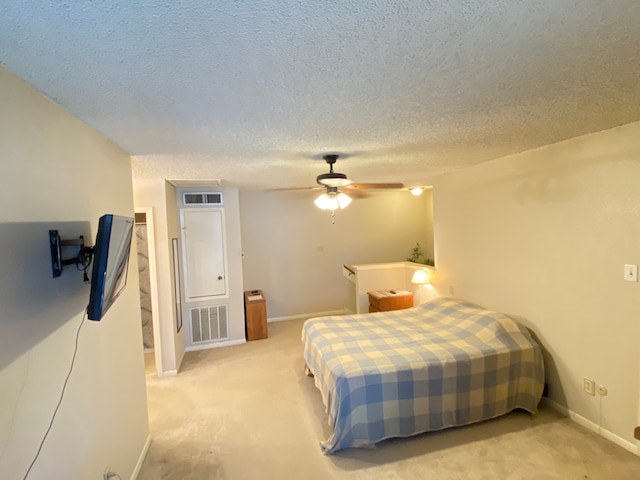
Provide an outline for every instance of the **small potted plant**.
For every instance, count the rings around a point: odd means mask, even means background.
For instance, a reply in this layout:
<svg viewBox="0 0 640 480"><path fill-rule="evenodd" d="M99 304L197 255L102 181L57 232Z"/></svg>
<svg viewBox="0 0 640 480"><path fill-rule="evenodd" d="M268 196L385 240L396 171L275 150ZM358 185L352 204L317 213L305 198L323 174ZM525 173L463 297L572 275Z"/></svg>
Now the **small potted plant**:
<svg viewBox="0 0 640 480"><path fill-rule="evenodd" d="M411 255L405 260L415 263L426 264L424 265L434 266L434 260L426 257L425 256L422 251L422 249L419 243L416 243L415 247L412 248Z"/></svg>

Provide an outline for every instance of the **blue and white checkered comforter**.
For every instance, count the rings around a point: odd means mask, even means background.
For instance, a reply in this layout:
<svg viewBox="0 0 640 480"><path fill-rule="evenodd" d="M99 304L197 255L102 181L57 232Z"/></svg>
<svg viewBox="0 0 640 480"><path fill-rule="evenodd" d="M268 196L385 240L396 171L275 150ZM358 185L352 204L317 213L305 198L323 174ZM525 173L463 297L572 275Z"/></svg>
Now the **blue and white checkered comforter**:
<svg viewBox="0 0 640 480"><path fill-rule="evenodd" d="M303 327L304 358L322 395L333 434L321 447L328 454L349 447L368 446L387 438L408 436L423 432L464 425L499 416L519 408L535 413L543 391L544 371L541 350L524 328L503 314L485 310L471 303L449 298L439 298L423 305L406 310L308 319Z"/></svg>

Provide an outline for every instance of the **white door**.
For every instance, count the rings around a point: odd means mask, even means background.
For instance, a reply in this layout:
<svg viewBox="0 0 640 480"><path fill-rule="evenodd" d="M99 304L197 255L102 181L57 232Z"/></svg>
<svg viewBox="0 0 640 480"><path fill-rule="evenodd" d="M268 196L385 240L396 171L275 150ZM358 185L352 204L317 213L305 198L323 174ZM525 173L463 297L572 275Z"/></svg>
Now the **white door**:
<svg viewBox="0 0 640 480"><path fill-rule="evenodd" d="M226 270L225 266L224 225L223 211L219 209L181 209L183 258L185 285L185 301L198 301L223 296L227 294Z"/></svg>

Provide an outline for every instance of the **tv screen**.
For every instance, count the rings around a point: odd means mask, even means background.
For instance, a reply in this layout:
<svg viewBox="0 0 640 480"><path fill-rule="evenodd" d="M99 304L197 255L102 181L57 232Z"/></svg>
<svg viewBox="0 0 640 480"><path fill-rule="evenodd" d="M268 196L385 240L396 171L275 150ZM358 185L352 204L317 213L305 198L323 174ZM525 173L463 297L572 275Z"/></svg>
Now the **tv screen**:
<svg viewBox="0 0 640 480"><path fill-rule="evenodd" d="M134 219L108 214L100 217L94 251L93 266L91 280L90 300L87 309L88 319L97 321L101 319L125 287L127 280L128 260L130 255Z"/></svg>

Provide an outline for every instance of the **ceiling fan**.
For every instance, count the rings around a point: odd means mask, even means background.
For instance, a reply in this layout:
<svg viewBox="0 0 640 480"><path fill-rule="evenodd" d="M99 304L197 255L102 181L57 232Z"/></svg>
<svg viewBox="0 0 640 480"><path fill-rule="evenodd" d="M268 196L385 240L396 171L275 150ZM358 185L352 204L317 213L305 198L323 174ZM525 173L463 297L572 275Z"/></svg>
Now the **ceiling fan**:
<svg viewBox="0 0 640 480"><path fill-rule="evenodd" d="M331 210L332 214L332 224L334 221L334 210L346 208L352 201L351 197L338 189L346 189L355 196L363 196L360 191L370 189L400 189L405 186L401 183L355 183L348 179L344 173L334 172L333 167L339 157L339 154L327 154L322 157L330 167L328 173L321 174L316 177L316 182L320 185L326 188L326 192L317 197L314 202L317 207L326 210Z"/></svg>
<svg viewBox="0 0 640 480"><path fill-rule="evenodd" d="M345 174L334 171L334 166L340 156L337 154L325 154L322 157L329 166L329 172L321 174L316 177L317 186L313 187L293 188L285 188L280 190L309 190L324 189L325 191L313 201L317 207L326 210L331 210L332 214L332 219L335 210L346 208L352 201L351 197L362 198L368 195L364 192L367 190L379 189L383 190L404 189L404 184L400 183L356 183L348 179Z"/></svg>
<svg viewBox="0 0 640 480"><path fill-rule="evenodd" d="M342 173L334 172L333 167L340 155L336 154L327 154L322 157L329 166L330 168L328 173L321 174L316 177L316 182L328 188L342 188L352 190L381 189L400 189L404 188L404 184L400 183L355 183L348 179L346 175Z"/></svg>

